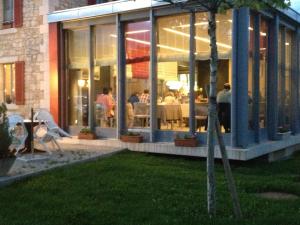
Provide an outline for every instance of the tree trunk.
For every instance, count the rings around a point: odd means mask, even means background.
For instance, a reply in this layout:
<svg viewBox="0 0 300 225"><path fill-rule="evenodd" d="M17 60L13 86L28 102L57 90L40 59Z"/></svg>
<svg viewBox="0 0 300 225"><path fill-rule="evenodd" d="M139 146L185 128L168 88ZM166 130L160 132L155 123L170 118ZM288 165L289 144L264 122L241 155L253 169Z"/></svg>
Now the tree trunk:
<svg viewBox="0 0 300 225"><path fill-rule="evenodd" d="M215 125L217 113L216 96L217 67L218 61L218 55L216 39L216 13L213 11L209 11L209 28L208 32L210 37L211 55L210 62L210 79L209 98L208 121L207 143L208 147L207 158L207 199L208 213L212 218L216 213L216 207L215 190L216 186L214 170L214 161L215 139Z"/></svg>
<svg viewBox="0 0 300 225"><path fill-rule="evenodd" d="M231 169L226 150L225 144L222 137L220 124L218 118L216 121L216 130L218 141L220 148L224 168L228 186L231 196L233 203L234 215L235 213L236 218L242 218L242 214L238 196L236 188L234 179L232 173Z"/></svg>

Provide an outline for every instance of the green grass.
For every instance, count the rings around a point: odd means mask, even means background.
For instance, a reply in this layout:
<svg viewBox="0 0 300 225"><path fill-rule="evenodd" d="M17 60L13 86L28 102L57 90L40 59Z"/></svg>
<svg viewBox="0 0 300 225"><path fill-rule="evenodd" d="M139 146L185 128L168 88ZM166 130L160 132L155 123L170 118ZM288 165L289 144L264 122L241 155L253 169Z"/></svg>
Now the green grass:
<svg viewBox="0 0 300 225"><path fill-rule="evenodd" d="M224 176L223 168L221 163L216 163L217 189L217 218L209 219L206 212L206 164L204 160L161 156L128 152L124 152L114 156L90 163L55 170L39 177L34 178L0 189L0 225L88 225L92 224L119 225L156 225L173 224L184 225L195 224L199 225L208 224L236 224L293 225L300 224L300 200L267 200L259 198L255 193L265 191L282 191L295 194L300 196L300 155L296 155L293 159L269 164L262 161L255 161L244 163L236 163L232 166L237 185L244 217L243 221L238 221L233 218L232 207Z"/></svg>

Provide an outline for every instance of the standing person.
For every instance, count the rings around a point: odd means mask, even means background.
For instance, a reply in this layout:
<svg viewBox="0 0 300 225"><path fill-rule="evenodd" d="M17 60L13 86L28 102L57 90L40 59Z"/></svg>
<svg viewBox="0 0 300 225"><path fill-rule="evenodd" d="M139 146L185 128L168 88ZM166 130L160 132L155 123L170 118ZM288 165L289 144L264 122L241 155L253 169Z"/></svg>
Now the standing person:
<svg viewBox="0 0 300 225"><path fill-rule="evenodd" d="M218 117L220 122L220 125L223 125L224 128L226 133L229 133L231 128L231 94L230 85L229 83L225 83L224 85L224 89L218 93L217 98Z"/></svg>
<svg viewBox="0 0 300 225"><path fill-rule="evenodd" d="M145 89L143 94L139 97L139 102L144 103L150 103L150 99L149 90L147 89Z"/></svg>

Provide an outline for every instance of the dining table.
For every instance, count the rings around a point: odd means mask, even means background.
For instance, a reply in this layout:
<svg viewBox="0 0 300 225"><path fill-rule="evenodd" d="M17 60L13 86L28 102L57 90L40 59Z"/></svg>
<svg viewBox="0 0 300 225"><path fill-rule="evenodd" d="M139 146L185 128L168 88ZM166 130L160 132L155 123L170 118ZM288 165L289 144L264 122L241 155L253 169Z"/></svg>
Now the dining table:
<svg viewBox="0 0 300 225"><path fill-rule="evenodd" d="M167 104L161 103L157 105L157 113L158 127L160 130L161 124L161 123L166 124L168 123L166 122L171 122L171 126L172 126L174 121L179 121L181 125L182 119L182 112L181 105L179 104ZM172 128L174 127L170 127Z"/></svg>
<svg viewBox="0 0 300 225"><path fill-rule="evenodd" d="M30 119L25 119L24 122L24 124L27 130L28 134L27 138L25 142L26 152L30 152L32 147L32 142L30 142L34 139L33 134L33 127L37 126L40 123L37 120L32 122L31 121Z"/></svg>

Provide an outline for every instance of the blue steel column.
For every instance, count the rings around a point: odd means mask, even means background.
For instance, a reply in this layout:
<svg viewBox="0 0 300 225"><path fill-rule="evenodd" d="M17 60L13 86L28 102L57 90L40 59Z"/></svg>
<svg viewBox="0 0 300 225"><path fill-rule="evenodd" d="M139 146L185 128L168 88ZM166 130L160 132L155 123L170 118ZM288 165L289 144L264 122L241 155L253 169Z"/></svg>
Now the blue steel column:
<svg viewBox="0 0 300 225"><path fill-rule="evenodd" d="M234 10L233 15L233 41L232 48L233 46L232 61L232 96L231 113L232 111L231 120L231 131L232 145L235 147L241 147L245 148L248 144L248 104L248 60L249 38L249 29L248 31L250 17L249 8L242 8Z"/></svg>
<svg viewBox="0 0 300 225"><path fill-rule="evenodd" d="M156 28L156 19L154 15L154 11L152 10L151 9L150 14L151 31L150 38L151 47L150 50L150 75L151 79L150 88L151 97L150 102L150 142L155 142L155 134L157 127L157 118L156 114L157 106L157 50L156 43L157 45Z"/></svg>
<svg viewBox="0 0 300 225"><path fill-rule="evenodd" d="M260 106L259 101L260 93L260 84L259 80L260 76L260 23L261 19L260 14L256 13L254 16L254 25L253 29L254 35L254 44L253 65L253 75L252 73L253 81L252 89L253 97L253 114L252 114L254 134L254 139L256 143L259 143L260 139L260 133L259 116Z"/></svg>
<svg viewBox="0 0 300 225"><path fill-rule="evenodd" d="M291 84L291 130L293 134L295 134L299 133L299 76L298 78L299 70L299 45L300 31L298 27L295 33L292 38L292 49L294 49L294 51L292 51L292 62L291 67L292 65Z"/></svg>
<svg viewBox="0 0 300 225"><path fill-rule="evenodd" d="M189 99L189 129L191 134L195 134L195 94L194 90L195 80L195 12L191 12L190 15L190 45L189 64L189 94L190 92Z"/></svg>
<svg viewBox="0 0 300 225"><path fill-rule="evenodd" d="M279 26L279 18L277 14L269 25L268 48L268 55L267 86L267 126L268 138L271 140L277 140L278 114L278 48Z"/></svg>
<svg viewBox="0 0 300 225"><path fill-rule="evenodd" d="M126 131L126 88L125 84L126 80L125 61L125 46L124 27L120 20L120 15L117 15L116 21L117 25L117 33L118 59L117 64L118 72L118 106L117 104L118 112L118 131L117 135L118 137Z"/></svg>
<svg viewBox="0 0 300 225"><path fill-rule="evenodd" d="M89 42L89 48L88 46L89 60L89 94L88 92L89 98L88 118L88 124L91 130L94 130L94 106L94 100L95 102L94 95L94 89L95 91L94 84L94 47L95 49L94 42L94 27L90 25L89 30L88 38Z"/></svg>

